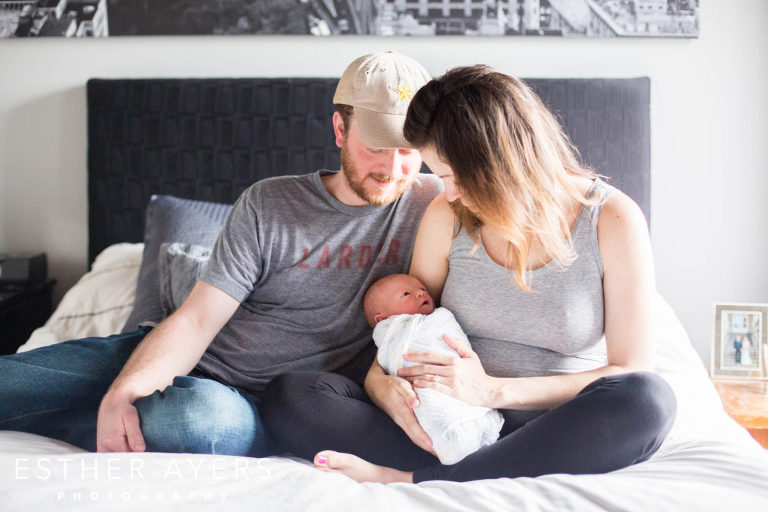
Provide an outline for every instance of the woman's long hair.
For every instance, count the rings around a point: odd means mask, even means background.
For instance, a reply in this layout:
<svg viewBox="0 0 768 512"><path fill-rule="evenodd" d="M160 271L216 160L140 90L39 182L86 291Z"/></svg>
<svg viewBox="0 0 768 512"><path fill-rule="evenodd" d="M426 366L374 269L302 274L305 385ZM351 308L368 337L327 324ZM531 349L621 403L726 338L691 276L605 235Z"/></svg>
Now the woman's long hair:
<svg viewBox="0 0 768 512"><path fill-rule="evenodd" d="M431 147L452 168L456 184L475 208L475 214L456 200L453 204L458 220L475 242L475 250L480 246L478 227L485 225L500 233L508 243L505 266L511 270L518 287L531 292L526 274L530 249L534 242L550 262L561 269L567 268L577 257L571 238L568 211L573 199L584 205L597 204L599 197L588 198L567 178L576 175L593 179L599 175L579 163L577 150L565 134L556 119L536 95L523 81L481 65L455 68L422 87L412 99L404 126L404 137L417 148Z"/></svg>

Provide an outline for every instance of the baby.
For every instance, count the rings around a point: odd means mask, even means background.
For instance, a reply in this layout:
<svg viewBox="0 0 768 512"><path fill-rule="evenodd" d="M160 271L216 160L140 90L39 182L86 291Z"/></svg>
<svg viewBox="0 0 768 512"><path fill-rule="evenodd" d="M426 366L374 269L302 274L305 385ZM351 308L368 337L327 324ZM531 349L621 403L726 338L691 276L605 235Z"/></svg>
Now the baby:
<svg viewBox="0 0 768 512"><path fill-rule="evenodd" d="M426 351L450 354L458 357L458 353L442 339L445 334L469 347L468 339L449 310L442 308L435 309L434 302L421 282L412 276L401 274L392 274L373 283L364 297L364 307L367 320L374 329L373 337L378 349L377 360L388 374L395 375L401 367L422 364L403 361L405 353ZM503 421L501 414L496 410L470 405L443 393L429 388L416 388L420 404L414 411L421 426L433 441L433 448L442 464L454 464L469 454L497 440Z"/></svg>

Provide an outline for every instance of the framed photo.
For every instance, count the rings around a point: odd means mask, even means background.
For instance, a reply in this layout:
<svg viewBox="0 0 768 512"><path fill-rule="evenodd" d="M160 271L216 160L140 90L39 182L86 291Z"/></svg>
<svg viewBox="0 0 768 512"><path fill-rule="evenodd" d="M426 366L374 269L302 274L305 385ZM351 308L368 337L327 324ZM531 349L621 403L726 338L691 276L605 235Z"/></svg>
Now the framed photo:
<svg viewBox="0 0 768 512"><path fill-rule="evenodd" d="M712 377L743 379L768 379L768 304L715 303L714 308L714 333L711 358L711 373Z"/></svg>

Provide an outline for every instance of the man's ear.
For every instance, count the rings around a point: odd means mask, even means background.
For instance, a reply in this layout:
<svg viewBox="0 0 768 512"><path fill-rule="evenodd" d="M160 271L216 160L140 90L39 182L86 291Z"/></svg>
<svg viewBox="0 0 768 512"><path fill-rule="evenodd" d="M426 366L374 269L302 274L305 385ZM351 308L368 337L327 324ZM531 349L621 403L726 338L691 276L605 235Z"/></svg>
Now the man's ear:
<svg viewBox="0 0 768 512"><path fill-rule="evenodd" d="M390 315L384 313L380 313L374 316L374 322L377 324L381 321L389 317Z"/></svg>
<svg viewBox="0 0 768 512"><path fill-rule="evenodd" d="M340 113L337 110L333 115L332 119L335 137L335 142L337 147L341 148L344 143L346 138L346 134L343 119Z"/></svg>

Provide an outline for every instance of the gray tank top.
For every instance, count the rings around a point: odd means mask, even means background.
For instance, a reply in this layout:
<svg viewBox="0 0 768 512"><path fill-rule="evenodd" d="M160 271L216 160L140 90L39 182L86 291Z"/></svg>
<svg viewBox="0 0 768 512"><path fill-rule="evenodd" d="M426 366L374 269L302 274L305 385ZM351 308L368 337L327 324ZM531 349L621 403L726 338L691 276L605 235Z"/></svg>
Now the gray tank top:
<svg viewBox="0 0 768 512"><path fill-rule="evenodd" d="M510 271L492 260L481 243L477 251L471 254L474 243L463 227L452 243L449 259L449 271L441 299L441 305L451 310L467 335L487 374L497 377L520 377L564 374L590 370L606 364L606 350L604 336L604 303L602 282L603 274L602 261L598 246L596 226L598 216L606 200L615 189L597 178L588 192L589 196L603 190L600 204L581 207L572 232L572 238L578 257L564 272L548 265L528 272L529 285L535 292L523 292L516 284Z"/></svg>

